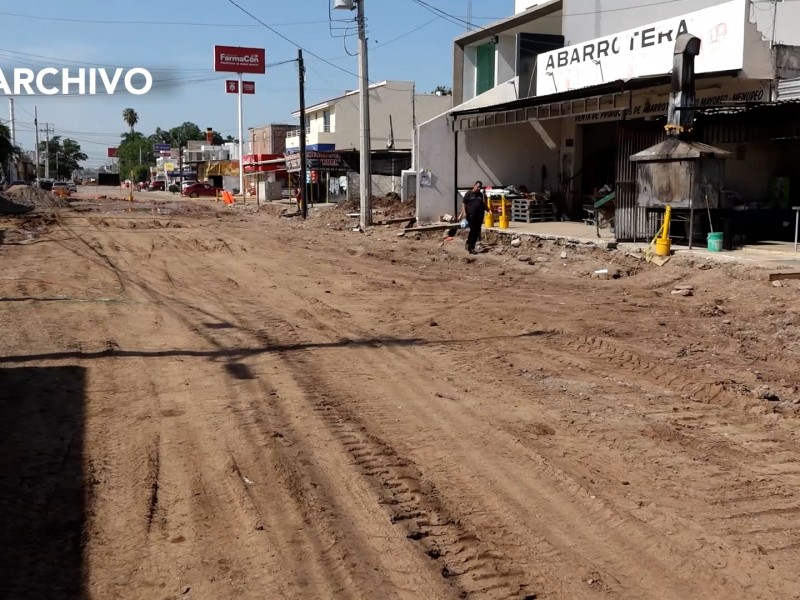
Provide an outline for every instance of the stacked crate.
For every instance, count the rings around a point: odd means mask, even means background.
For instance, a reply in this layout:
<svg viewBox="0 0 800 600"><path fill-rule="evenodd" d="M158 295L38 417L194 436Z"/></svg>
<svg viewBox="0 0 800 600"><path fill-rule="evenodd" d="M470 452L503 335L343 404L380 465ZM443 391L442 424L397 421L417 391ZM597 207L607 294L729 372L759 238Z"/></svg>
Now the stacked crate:
<svg viewBox="0 0 800 600"><path fill-rule="evenodd" d="M524 198L515 198L512 202L512 212L511 217L514 222L532 223L537 222L547 222L556 221L556 208L553 203L541 197L536 197L532 199Z"/></svg>

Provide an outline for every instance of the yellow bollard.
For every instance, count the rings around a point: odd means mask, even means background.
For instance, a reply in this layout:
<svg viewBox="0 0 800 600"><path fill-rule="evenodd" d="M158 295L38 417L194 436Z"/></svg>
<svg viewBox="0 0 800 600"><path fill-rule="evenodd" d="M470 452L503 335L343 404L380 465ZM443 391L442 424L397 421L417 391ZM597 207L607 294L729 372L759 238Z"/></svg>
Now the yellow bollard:
<svg viewBox="0 0 800 600"><path fill-rule="evenodd" d="M664 223L662 227L661 236L656 239L655 250L655 254L658 256L670 256L671 250L671 241L669 238L669 231L671 216L671 206L668 204L665 210Z"/></svg>
<svg viewBox="0 0 800 600"><path fill-rule="evenodd" d="M491 198L487 198L488 212L486 212L484 219L484 226L488 228L494 226L494 217L492 209L492 205Z"/></svg>
<svg viewBox="0 0 800 600"><path fill-rule="evenodd" d="M499 229L508 229L509 227L510 219L506 211L506 206L507 200L504 194L501 199L501 214L499 218Z"/></svg>

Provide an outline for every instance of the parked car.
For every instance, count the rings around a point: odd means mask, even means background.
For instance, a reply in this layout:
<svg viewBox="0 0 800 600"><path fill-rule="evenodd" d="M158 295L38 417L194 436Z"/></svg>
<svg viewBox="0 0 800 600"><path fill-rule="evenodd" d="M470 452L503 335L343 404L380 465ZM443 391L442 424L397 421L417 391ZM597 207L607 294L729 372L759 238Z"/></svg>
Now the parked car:
<svg viewBox="0 0 800 600"><path fill-rule="evenodd" d="M185 180L182 185L181 188L182 193L185 193L186 188L195 184L199 183L198 181L194 180Z"/></svg>
<svg viewBox="0 0 800 600"><path fill-rule="evenodd" d="M200 196L206 196L215 197L219 189L208 183L196 183L189 186L184 190L184 194L192 198L196 198Z"/></svg>
<svg viewBox="0 0 800 600"><path fill-rule="evenodd" d="M56 194L69 195L70 191L68 183L64 181L58 181L52 183L51 191Z"/></svg>
<svg viewBox="0 0 800 600"><path fill-rule="evenodd" d="M153 191L166 191L166 184L164 180L154 180L156 181L151 181L148 187L148 190Z"/></svg>
<svg viewBox="0 0 800 600"><path fill-rule="evenodd" d="M53 181L49 179L41 179L37 180L37 187L44 190L49 191L53 190Z"/></svg>
<svg viewBox="0 0 800 600"><path fill-rule="evenodd" d="M67 181L67 186L70 192L76 193L77 191L77 185L72 181Z"/></svg>

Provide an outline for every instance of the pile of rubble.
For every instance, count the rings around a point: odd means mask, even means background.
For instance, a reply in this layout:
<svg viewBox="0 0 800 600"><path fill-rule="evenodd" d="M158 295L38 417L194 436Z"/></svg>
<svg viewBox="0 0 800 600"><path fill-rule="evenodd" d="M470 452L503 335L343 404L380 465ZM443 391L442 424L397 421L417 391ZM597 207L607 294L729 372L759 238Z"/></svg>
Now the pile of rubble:
<svg viewBox="0 0 800 600"><path fill-rule="evenodd" d="M66 199L58 197L52 193L32 186L17 185L11 187L4 192L0 193L0 214L22 214L38 210L45 210L63 207L68 207L69 203Z"/></svg>

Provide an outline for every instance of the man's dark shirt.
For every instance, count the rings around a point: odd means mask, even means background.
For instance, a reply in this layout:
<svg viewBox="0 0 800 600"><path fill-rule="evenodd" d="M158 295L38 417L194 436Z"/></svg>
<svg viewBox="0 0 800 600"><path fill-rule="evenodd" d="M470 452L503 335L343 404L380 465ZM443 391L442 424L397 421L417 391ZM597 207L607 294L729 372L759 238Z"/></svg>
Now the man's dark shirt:
<svg viewBox="0 0 800 600"><path fill-rule="evenodd" d="M464 197L464 204L466 208L466 212L469 217L473 217L482 218L485 211L485 201L483 193L470 190Z"/></svg>

